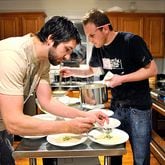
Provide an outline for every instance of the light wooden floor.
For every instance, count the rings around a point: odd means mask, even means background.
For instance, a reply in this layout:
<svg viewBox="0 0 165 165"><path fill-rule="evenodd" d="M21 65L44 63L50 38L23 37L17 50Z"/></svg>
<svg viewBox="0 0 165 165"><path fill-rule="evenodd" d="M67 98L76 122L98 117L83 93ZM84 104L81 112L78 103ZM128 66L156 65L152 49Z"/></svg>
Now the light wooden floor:
<svg viewBox="0 0 165 165"><path fill-rule="evenodd" d="M132 165L133 163L132 158L132 154L130 146L130 144L128 141L126 146L127 150L127 155L126 153L123 157L123 165ZM29 165L29 163L28 159L18 159L20 160L16 160L16 165ZM160 165L153 155L151 153L151 165ZM37 161L37 165L43 165L42 163L42 159L40 158L38 158ZM102 165L103 165L103 159L104 161L103 157L99 157L101 164ZM17 144L16 142L14 146L18 145Z"/></svg>

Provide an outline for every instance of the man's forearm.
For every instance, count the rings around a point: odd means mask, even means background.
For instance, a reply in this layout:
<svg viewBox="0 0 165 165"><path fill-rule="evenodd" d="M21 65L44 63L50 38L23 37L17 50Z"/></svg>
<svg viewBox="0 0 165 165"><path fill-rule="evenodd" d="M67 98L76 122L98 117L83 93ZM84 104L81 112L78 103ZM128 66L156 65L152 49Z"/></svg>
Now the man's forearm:
<svg viewBox="0 0 165 165"><path fill-rule="evenodd" d="M76 68L72 68L70 69L73 74L72 76L77 77L89 77L94 75L95 74L91 71L93 70L88 69L84 69L83 67L83 69L79 68L78 69Z"/></svg>

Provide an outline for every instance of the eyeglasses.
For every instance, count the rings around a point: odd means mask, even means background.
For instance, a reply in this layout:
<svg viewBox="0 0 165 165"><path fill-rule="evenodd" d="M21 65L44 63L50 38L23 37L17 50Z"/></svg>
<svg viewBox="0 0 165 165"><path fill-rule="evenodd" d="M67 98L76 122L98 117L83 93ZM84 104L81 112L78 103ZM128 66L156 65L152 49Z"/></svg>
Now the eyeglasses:
<svg viewBox="0 0 165 165"><path fill-rule="evenodd" d="M87 37L92 38L94 38L96 34L97 30L98 30L104 27L104 26L108 26L112 24L111 23L107 23L109 24L105 24L97 27L96 28L93 34L91 34Z"/></svg>
<svg viewBox="0 0 165 165"><path fill-rule="evenodd" d="M109 24L105 24L97 27L95 28L98 29L105 27L103 26L107 26L111 25L111 23L107 23Z"/></svg>

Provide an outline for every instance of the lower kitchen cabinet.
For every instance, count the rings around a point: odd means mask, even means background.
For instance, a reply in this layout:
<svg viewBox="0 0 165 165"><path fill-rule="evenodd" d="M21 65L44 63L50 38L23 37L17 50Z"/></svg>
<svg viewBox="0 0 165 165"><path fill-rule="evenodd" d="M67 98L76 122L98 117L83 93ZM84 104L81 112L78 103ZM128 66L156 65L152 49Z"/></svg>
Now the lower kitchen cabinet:
<svg viewBox="0 0 165 165"><path fill-rule="evenodd" d="M156 98L153 98L152 115L152 128L153 126L152 135L151 147L151 151L154 156L158 161L161 165L164 165L165 163L165 103Z"/></svg>

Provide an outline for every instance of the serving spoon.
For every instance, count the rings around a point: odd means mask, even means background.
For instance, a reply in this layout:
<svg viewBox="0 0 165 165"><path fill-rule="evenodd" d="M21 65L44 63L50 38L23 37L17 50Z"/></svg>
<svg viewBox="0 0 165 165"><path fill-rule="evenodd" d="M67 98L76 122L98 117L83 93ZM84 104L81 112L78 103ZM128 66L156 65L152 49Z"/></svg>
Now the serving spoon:
<svg viewBox="0 0 165 165"><path fill-rule="evenodd" d="M59 90L63 89L62 88L61 86L62 82L62 75L63 74L59 73ZM60 65L60 69L61 71L62 64L61 62Z"/></svg>

